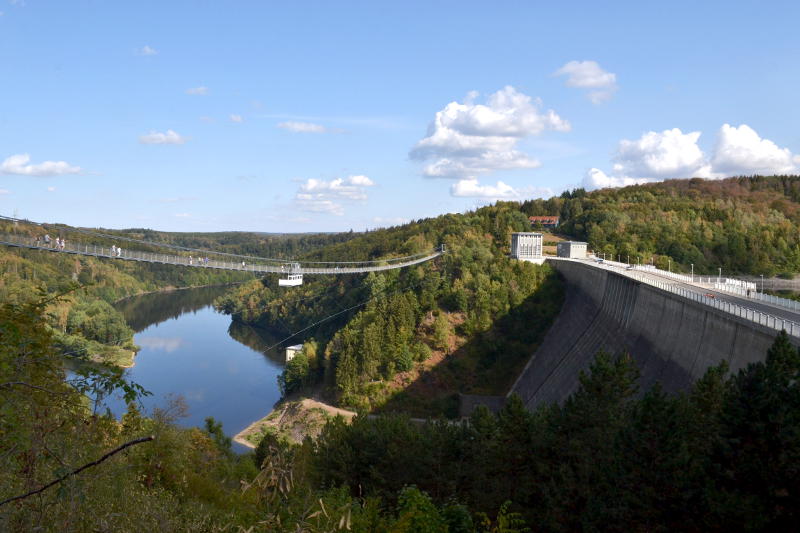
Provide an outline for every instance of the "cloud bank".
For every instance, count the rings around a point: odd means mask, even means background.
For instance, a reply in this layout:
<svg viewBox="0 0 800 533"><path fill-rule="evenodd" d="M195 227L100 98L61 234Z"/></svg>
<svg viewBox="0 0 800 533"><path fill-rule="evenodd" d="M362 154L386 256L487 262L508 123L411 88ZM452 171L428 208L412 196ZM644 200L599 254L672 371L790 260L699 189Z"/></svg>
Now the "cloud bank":
<svg viewBox="0 0 800 533"><path fill-rule="evenodd" d="M575 61L573 60L565 64L552 75L557 76L566 76L566 86L576 88L585 89L589 89L587 96L593 104L598 104L611 98L618 88L616 82L616 74L608 72L602 69L597 62L588 60L586 61Z"/></svg>
<svg viewBox="0 0 800 533"><path fill-rule="evenodd" d="M313 179L309 179L301 184L295 196L295 206L302 210L317 213L326 213L340 216L344 215L344 206L342 202L367 201L367 188L376 185L369 177L362 175L356 175L345 178L338 178L329 181Z"/></svg>
<svg viewBox="0 0 800 533"><path fill-rule="evenodd" d="M184 144L188 139L182 136L173 130L170 129L165 132L161 132L151 131L147 134L139 137L139 142L142 144L155 144L178 145Z"/></svg>
<svg viewBox="0 0 800 533"><path fill-rule="evenodd" d="M477 176L498 170L532 168L540 167L540 162L517 149L518 142L525 137L539 135L547 130L570 131L570 124L552 110L542 111L542 102L519 92L510 85L488 96L485 104L474 104L477 93L471 92L463 103L451 102L436 114L428 129L426 137L416 143L409 153L410 159L429 163L423 168L422 175L433 178L450 178L462 180L475 180Z"/></svg>
<svg viewBox="0 0 800 533"><path fill-rule="evenodd" d="M155 49L149 46L150 45L146 45L141 48L137 50L137 54L143 56L151 56L158 55L159 52Z"/></svg>
<svg viewBox="0 0 800 533"><path fill-rule="evenodd" d="M204 86L194 88L190 88L185 91L187 95L195 95L204 96L209 94L209 90L208 88Z"/></svg>
<svg viewBox="0 0 800 533"><path fill-rule="evenodd" d="M7 174L31 176L52 176L70 174L79 174L82 170L80 167L71 165L64 161L46 161L36 164L31 164L29 154L20 154L12 155L5 159L0 166L0 173Z"/></svg>
<svg viewBox="0 0 800 533"><path fill-rule="evenodd" d="M770 174L785 174L798 172L799 157L793 155L789 149L779 147L771 140L761 138L752 128L745 124L735 127L725 123L717 133L717 140L710 158L697 145L702 132L683 133L679 128L657 132L649 131L636 140L621 140L613 158L613 173L608 175L598 168L589 169L583 179L582 185L588 189L622 186L666 179L698 177L705 178L720 178L735 175Z"/></svg>
<svg viewBox="0 0 800 533"><path fill-rule="evenodd" d="M288 121L277 124L277 127L296 133L315 133L319 134L328 132L329 130L325 127L321 125L307 122L293 121Z"/></svg>

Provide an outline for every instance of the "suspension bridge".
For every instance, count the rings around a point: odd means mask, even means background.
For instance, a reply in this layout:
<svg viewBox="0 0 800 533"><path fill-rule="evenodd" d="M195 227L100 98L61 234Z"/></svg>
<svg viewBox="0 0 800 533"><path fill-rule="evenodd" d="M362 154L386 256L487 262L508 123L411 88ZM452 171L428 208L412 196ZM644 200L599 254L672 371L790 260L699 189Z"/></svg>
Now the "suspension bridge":
<svg viewBox="0 0 800 533"><path fill-rule="evenodd" d="M401 257L367 261L306 261L257 257L189 248L140 240L118 235L103 234L81 229L58 226L48 230L44 224L8 217L0 216L0 220L35 227L36 231L0 232L0 245L46 251L50 252L121 260L174 265L187 267L250 272L257 274L282 274L288 277L278 280L281 286L300 286L304 275L339 275L375 272L402 268L426 262L441 256L445 252L443 244L439 249ZM60 237L66 233L80 235L79 240ZM126 246L108 245L107 240L114 240ZM169 252L147 250L149 248L169 249ZM95 242L91 242L91 236L96 237Z"/></svg>

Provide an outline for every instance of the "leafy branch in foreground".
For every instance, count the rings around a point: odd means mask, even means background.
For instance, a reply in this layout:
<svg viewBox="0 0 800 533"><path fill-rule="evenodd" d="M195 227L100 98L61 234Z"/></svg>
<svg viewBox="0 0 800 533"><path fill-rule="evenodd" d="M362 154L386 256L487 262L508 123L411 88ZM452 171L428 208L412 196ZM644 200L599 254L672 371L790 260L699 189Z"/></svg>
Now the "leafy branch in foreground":
<svg viewBox="0 0 800 533"><path fill-rule="evenodd" d="M33 490L21 495L16 496L0 501L0 506L38 494L74 475L76 475L85 470L101 463L116 454L131 446L154 440L155 436L147 436L127 442L102 456L98 459L82 466L56 479L37 489Z"/></svg>

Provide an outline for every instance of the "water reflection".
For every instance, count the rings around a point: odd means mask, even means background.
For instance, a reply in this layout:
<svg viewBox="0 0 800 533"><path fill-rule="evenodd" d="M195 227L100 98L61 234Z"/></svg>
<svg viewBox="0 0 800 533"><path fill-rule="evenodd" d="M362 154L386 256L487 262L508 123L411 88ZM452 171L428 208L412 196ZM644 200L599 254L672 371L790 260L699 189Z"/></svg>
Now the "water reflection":
<svg viewBox="0 0 800 533"><path fill-rule="evenodd" d="M184 314L198 311L212 304L215 299L223 295L233 287L232 284L227 286L219 286L203 287L148 294L128 298L115 303L114 307L122 313L131 328L137 333L152 325L161 323L170 319L174 319Z"/></svg>
<svg viewBox="0 0 800 533"><path fill-rule="evenodd" d="M255 328L247 325L232 321L228 329L228 333L233 339L250 348L263 354L278 364L283 364L285 359L284 352L282 347L273 347L276 343L286 336L279 336L267 330L259 328Z"/></svg>
<svg viewBox="0 0 800 533"><path fill-rule="evenodd" d="M183 397L188 407L188 416L177 423L187 426L203 426L205 417L212 416L222 423L226 434L234 435L252 422L266 415L279 398L277 377L283 368L282 351L267 349L281 338L267 332L231 322L230 317L216 312L210 304L231 287L209 287L135 297L116 304L137 332L133 341L143 349L136 355L135 367L125 370L125 376L154 394L142 400L147 413L156 408L167 409L175 395ZM110 398L104 401L114 414L121 415L126 409L121 398Z"/></svg>

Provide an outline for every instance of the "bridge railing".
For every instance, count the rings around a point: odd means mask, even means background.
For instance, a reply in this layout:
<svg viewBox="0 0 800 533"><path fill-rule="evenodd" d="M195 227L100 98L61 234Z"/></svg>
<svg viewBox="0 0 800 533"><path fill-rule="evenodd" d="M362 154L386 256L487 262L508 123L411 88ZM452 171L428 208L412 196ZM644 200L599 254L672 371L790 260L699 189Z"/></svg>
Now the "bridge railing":
<svg viewBox="0 0 800 533"><path fill-rule="evenodd" d="M678 295L764 326L778 331L785 330L791 336L800 338L800 323L778 317L767 313L686 289L669 282L652 279L640 271L602 262L590 262L593 266L620 273L643 283ZM557 258L561 261L574 261L587 264L587 260L580 260Z"/></svg>
<svg viewBox="0 0 800 533"><path fill-rule="evenodd" d="M767 313L713 297L698 293L670 283L652 279L637 273L628 275L641 282L720 310L778 331L785 330L789 335L800 338L800 324Z"/></svg>
<svg viewBox="0 0 800 533"><path fill-rule="evenodd" d="M270 263L254 261L227 261L219 259L188 255L167 254L122 248L115 248L83 242L73 242L68 240L58 246L54 238L47 244L42 238L23 234L0 233L0 244L48 251L127 260L203 268L209 268L259 273L290 274L292 264L276 262ZM390 258L379 262L366 262L360 265L356 262L342 263L348 266L301 267L300 274L347 274L389 270L421 263L439 256L443 253L439 251L426 256L402 258L407 260L399 262Z"/></svg>
<svg viewBox="0 0 800 533"><path fill-rule="evenodd" d="M724 284L714 284L714 287L719 290L742 296L748 298L795 311L800 312L800 301L780 297L756 291L757 290L748 290L743 288L729 287Z"/></svg>
<svg viewBox="0 0 800 533"><path fill-rule="evenodd" d="M800 313L800 301L780 297L759 292L755 282L728 278L722 278L718 276L693 276L660 270L650 265L632 265L629 270L627 264L607 260L597 264L606 267L614 267L627 270L651 272L660 276L670 278L687 283L692 283L698 285L705 285L716 290L763 302ZM723 284L722 280L727 280Z"/></svg>

